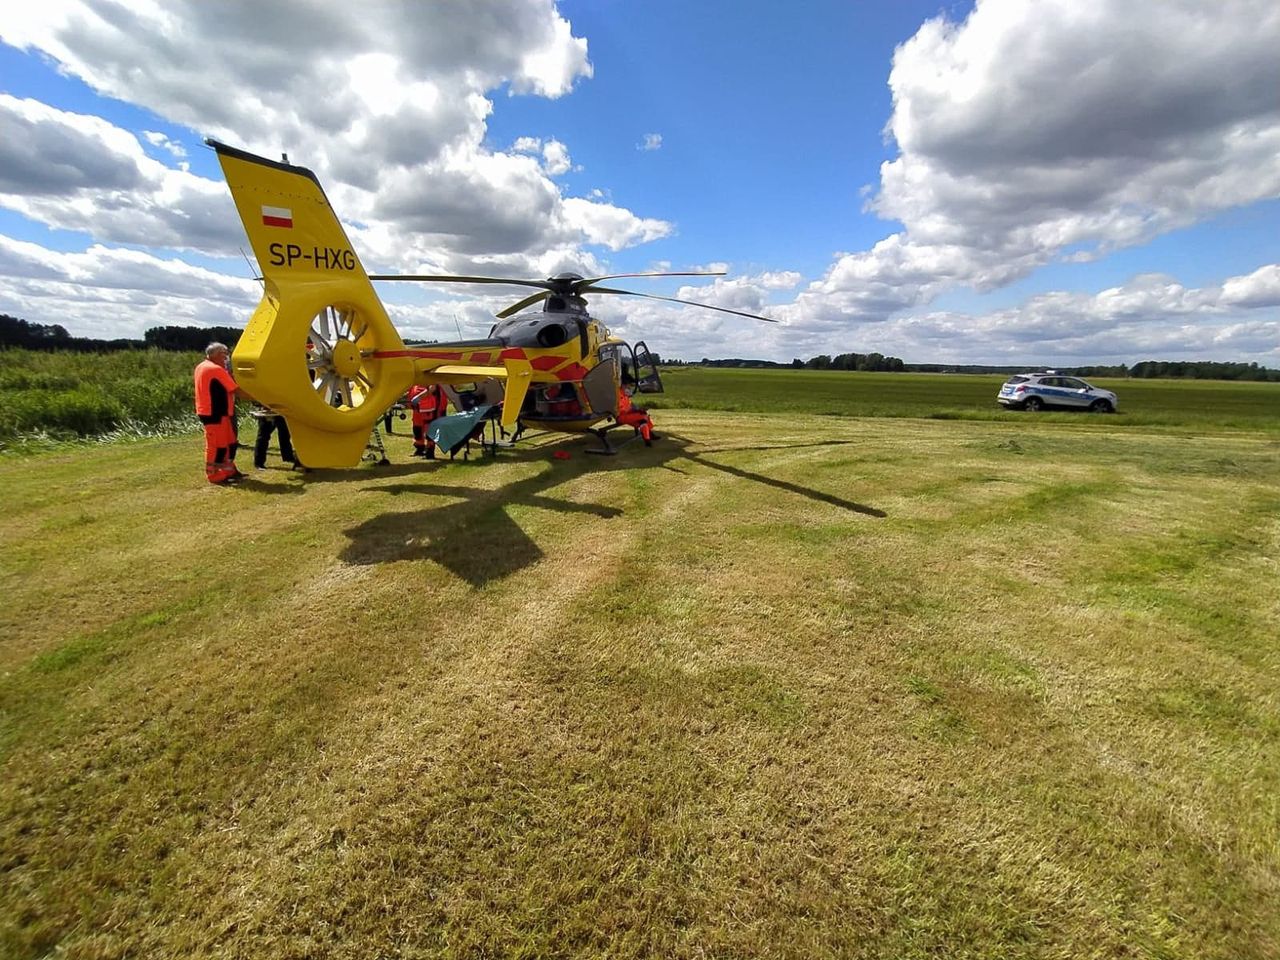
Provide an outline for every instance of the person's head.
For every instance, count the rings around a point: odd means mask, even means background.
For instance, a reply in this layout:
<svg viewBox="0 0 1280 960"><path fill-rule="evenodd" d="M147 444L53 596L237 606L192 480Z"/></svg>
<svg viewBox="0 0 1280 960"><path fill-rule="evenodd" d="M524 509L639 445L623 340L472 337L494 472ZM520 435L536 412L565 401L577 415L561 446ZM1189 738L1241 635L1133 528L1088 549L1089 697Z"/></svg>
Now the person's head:
<svg viewBox="0 0 1280 960"><path fill-rule="evenodd" d="M229 353L229 349L225 344L218 342L211 342L205 349L205 354L206 358L216 363L225 364Z"/></svg>

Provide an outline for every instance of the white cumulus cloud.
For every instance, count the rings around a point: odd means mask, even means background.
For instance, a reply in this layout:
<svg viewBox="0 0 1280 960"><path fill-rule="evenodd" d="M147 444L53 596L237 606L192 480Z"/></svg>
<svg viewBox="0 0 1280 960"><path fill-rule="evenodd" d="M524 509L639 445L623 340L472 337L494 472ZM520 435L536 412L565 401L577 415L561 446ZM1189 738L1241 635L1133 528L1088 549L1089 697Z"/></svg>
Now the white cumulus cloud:
<svg viewBox="0 0 1280 960"><path fill-rule="evenodd" d="M879 320L927 303L943 291L960 285L989 291L1056 259L1092 258L1192 223L1228 208L1280 195L1280 56L1280 7L1263 0L1233 0L1208 6L1195 0L1170 0L1155 9L1116 0L980 0L964 22L933 18L896 51L889 79L894 107L886 130L899 155L885 164L870 208L904 227L869 250L842 255L796 302L796 322L834 330L848 321Z"/></svg>
<svg viewBox="0 0 1280 960"><path fill-rule="evenodd" d="M482 255L524 274L549 260L594 263L593 243L616 249L668 234L670 225L592 200L565 200L551 178L573 169L568 146L559 141L519 137L508 154L485 145L493 91L558 99L592 74L585 38L577 37L551 0L443 0L420 6L378 0L347 9L312 0L271 3L136 0L129 5L69 0L29 6L0 20L0 39L22 49L38 51L103 95L133 103L194 131L274 158L283 152L319 174L340 215L375 246L367 255L389 271L428 261L446 268ZM221 182L202 180L149 159L137 137L108 123L8 97L0 101L0 203L51 227L86 231L98 240L232 252L244 243ZM149 133L145 142L176 154L183 146L166 135Z"/></svg>

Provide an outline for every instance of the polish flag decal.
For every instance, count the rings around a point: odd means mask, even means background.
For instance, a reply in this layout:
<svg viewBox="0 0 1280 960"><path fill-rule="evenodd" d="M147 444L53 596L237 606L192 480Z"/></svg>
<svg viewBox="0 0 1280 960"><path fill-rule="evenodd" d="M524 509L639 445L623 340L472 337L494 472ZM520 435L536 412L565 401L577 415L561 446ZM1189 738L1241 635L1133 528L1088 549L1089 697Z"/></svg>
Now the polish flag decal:
<svg viewBox="0 0 1280 960"><path fill-rule="evenodd" d="M268 206L263 205L261 209L262 213L262 221L265 226L292 228L293 222L291 209Z"/></svg>

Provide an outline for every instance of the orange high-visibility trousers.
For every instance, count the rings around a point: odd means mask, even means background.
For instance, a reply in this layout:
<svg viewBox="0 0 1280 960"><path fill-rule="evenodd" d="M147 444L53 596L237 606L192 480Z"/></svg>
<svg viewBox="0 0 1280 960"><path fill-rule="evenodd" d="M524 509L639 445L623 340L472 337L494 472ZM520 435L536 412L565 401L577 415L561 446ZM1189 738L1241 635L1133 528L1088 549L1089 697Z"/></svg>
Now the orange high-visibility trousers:
<svg viewBox="0 0 1280 960"><path fill-rule="evenodd" d="M634 407L630 397L625 391L619 391L619 408L616 420L621 424L632 427L638 431L646 444L651 443L652 433L652 421L646 409Z"/></svg>
<svg viewBox="0 0 1280 960"><path fill-rule="evenodd" d="M238 472L232 459L237 437L234 420L228 415L212 423L204 423L206 479L211 483L220 483Z"/></svg>

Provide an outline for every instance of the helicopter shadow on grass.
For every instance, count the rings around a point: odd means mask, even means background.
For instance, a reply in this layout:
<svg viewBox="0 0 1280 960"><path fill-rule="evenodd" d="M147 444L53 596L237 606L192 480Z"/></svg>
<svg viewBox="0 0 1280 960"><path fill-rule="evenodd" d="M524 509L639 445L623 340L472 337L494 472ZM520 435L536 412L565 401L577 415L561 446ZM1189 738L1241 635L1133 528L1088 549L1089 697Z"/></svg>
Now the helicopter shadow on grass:
<svg viewBox="0 0 1280 960"><path fill-rule="evenodd" d="M242 474L242 479L234 483L235 488L268 495L295 495L304 493L304 487L300 484L293 484L285 485L273 483L267 483L253 476Z"/></svg>
<svg viewBox="0 0 1280 960"><path fill-rule="evenodd" d="M699 465L737 477L750 480L790 493L866 516L883 518L888 515L882 510L797 484L707 459L707 454L797 449L802 448L852 445L858 441L850 440L833 440L726 447L711 447L700 453L691 452L687 447L697 442L682 436L668 433L663 435L665 440L682 446L681 457Z"/></svg>
<svg viewBox="0 0 1280 960"><path fill-rule="evenodd" d="M595 504L586 504L544 495L546 490L569 481L587 470L581 465L554 463L551 469L495 489L472 489L460 474L492 466L487 457L465 460L427 462L379 468L376 477L415 475L421 482L387 484L369 488L368 492L405 496L455 497L453 503L416 510L383 513L344 531L351 541L339 554L344 562L362 565L408 560L433 560L476 588L513 574L543 558L543 551L508 514L506 507L516 505L609 519L622 514L619 508ZM546 462L551 446L502 452L503 462Z"/></svg>
<svg viewBox="0 0 1280 960"><path fill-rule="evenodd" d="M620 508L598 504L586 504L546 495L546 491L585 474L657 467L681 471L675 462L685 461L866 516L885 517L884 511L803 486L707 459L706 454L776 450L843 445L855 441L832 441L740 447L715 447L702 454L692 451L695 441L675 434L663 434L653 447L642 450L629 449L618 457L553 462L548 470L496 489L473 489L465 486L456 468L483 469L489 462L484 459L455 462L446 473L424 468L425 463L379 468L378 476L415 474L423 481L370 487L368 492L405 496L452 497L456 502L414 510L383 513L344 531L351 541L339 554L344 562L361 565L410 560L433 560L476 588L511 575L544 558L544 552L508 514L506 507L515 505L608 519L624 514ZM587 441L574 440L564 444L545 444L531 449L503 451L503 461L545 461L553 445L584 454ZM334 470L332 480L343 476Z"/></svg>

